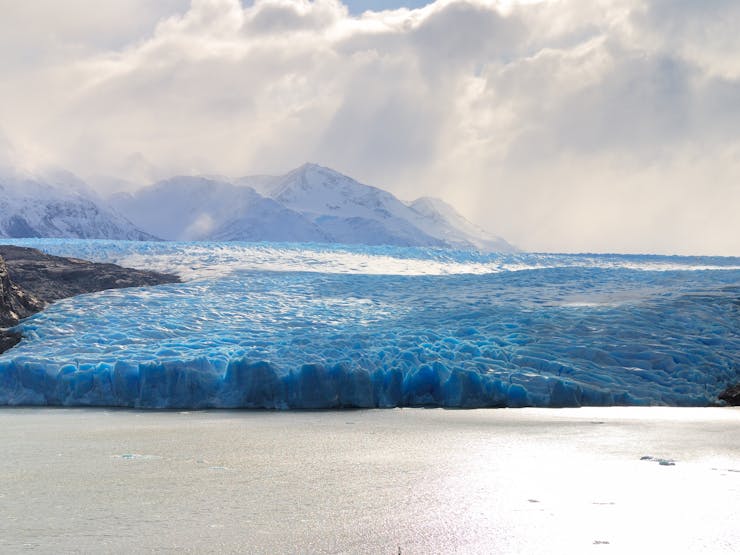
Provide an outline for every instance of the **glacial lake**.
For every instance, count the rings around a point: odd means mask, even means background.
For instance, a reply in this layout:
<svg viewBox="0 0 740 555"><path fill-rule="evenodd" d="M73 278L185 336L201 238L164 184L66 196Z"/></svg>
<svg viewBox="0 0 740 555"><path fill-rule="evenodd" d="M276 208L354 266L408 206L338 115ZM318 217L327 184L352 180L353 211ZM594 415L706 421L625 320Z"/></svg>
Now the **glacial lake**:
<svg viewBox="0 0 740 555"><path fill-rule="evenodd" d="M444 410L439 408L337 411L144 411L67 408L1 408L0 418L0 553L114 553L147 552L202 553L473 553L737 553L740 536L740 410L729 408L625 408Z"/></svg>

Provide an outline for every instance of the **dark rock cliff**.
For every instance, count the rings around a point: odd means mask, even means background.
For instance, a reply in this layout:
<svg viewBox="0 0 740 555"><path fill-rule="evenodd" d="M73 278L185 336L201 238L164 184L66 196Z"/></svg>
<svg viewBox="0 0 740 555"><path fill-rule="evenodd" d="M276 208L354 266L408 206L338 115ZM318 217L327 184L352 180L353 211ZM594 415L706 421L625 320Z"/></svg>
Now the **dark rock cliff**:
<svg viewBox="0 0 740 555"><path fill-rule="evenodd" d="M181 281L174 275L122 267L114 264L101 264L78 259L48 255L36 249L5 245L0 245L0 256L5 259L11 280L24 291L33 295L46 303L80 294L103 290L130 287L150 286Z"/></svg>
<svg viewBox="0 0 740 555"><path fill-rule="evenodd" d="M20 319L24 318L42 309L44 305L42 301L33 295L25 292L19 287L11 281L6 263L0 254L0 327L8 327L13 326L18 323Z"/></svg>

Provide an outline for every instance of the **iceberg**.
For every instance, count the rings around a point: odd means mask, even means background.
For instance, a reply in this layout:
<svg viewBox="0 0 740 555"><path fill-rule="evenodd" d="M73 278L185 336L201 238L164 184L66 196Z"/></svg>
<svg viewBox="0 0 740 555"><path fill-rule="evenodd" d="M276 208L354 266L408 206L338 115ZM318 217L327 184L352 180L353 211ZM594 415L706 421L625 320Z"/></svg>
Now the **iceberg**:
<svg viewBox="0 0 740 555"><path fill-rule="evenodd" d="M16 326L26 339L0 357L0 404L199 409L212 408L308 409L422 406L474 408L483 407L646 405L703 406L717 403L717 396L728 384L740 381L740 258L594 255L487 254L439 249L272 243L176 243L35 239L12 242L60 255L179 273L187 281L154 287L104 291L62 300Z"/></svg>

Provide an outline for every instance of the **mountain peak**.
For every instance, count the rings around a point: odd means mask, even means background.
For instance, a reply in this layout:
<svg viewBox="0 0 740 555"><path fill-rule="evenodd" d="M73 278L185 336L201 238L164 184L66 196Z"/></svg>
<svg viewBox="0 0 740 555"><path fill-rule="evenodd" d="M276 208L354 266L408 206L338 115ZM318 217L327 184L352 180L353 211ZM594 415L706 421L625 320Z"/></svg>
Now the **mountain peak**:
<svg viewBox="0 0 740 555"><path fill-rule="evenodd" d="M353 196L356 189L370 188L359 183L353 179L334 170L314 163L306 163L281 177L277 178L271 187L265 192L272 198L288 205L309 203L310 204L321 203L325 200L330 203L334 202L337 195L342 197Z"/></svg>
<svg viewBox="0 0 740 555"><path fill-rule="evenodd" d="M154 236L175 240L211 240L278 241L410 246L509 251L514 249L508 243L483 231L460 216L453 207L440 199L423 197L407 205L388 191L359 182L330 168L309 162L282 176L254 176L237 179L203 175L175 176L130 194L112 196L108 200L114 210L108 210L82 180L65 172L50 174L47 180L26 179L0 176L0 236L91 237L107 238L150 239Z"/></svg>
<svg viewBox="0 0 740 555"><path fill-rule="evenodd" d="M136 224L168 239L267 240L313 241L357 244L442 247L467 249L512 251L511 245L481 230L460 216L453 207L440 199L425 197L406 205L388 191L364 184L346 175L316 163L308 162L281 176L246 176L230 182L238 187L215 187L205 179L183 179L183 188L169 187L167 191L160 190L157 200L145 191L140 191L136 198L116 205ZM252 195L245 195L248 187Z"/></svg>
<svg viewBox="0 0 740 555"><path fill-rule="evenodd" d="M310 162L306 162L300 166L293 171L302 173L311 170L325 170L330 169L316 163ZM293 172L288 172L291 173Z"/></svg>
<svg viewBox="0 0 740 555"><path fill-rule="evenodd" d="M330 168L315 163L307 162L299 167L289 172L284 177L281 181L288 181L292 179L299 178L303 179L306 183L319 184L328 182L333 183L344 180L350 181L354 181L352 178Z"/></svg>

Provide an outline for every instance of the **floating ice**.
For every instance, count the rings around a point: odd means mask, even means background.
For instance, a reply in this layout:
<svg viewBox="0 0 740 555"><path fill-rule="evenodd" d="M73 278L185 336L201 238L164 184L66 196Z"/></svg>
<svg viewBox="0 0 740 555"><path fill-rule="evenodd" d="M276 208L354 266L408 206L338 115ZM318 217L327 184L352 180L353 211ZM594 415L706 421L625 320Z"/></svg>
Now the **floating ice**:
<svg viewBox="0 0 740 555"><path fill-rule="evenodd" d="M117 458L125 460L157 460L162 458L161 456L132 453L124 453L126 454L116 455L112 458Z"/></svg>
<svg viewBox="0 0 740 555"><path fill-rule="evenodd" d="M429 249L330 247L317 245L144 243L62 240L16 241L51 253L182 273L188 282L151 288L107 291L60 301L18 326L27 339L0 357L0 404L105 405L156 408L246 407L257 408L308 408L426 406L469 407L504 406L655 405L704 405L713 403L725 385L740 380L740 258L711 258L599 255L485 255Z"/></svg>
<svg viewBox="0 0 740 555"><path fill-rule="evenodd" d="M661 466L675 466L676 461L672 459L658 458L651 456L642 456L639 460L648 461L652 461L656 462Z"/></svg>

